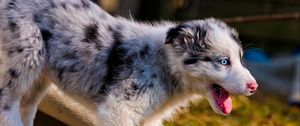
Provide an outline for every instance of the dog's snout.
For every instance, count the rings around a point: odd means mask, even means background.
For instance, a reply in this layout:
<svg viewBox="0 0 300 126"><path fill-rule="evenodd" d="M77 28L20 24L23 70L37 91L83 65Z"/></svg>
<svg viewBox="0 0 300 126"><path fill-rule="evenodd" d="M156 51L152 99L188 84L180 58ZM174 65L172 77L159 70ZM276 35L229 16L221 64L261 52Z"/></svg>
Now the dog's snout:
<svg viewBox="0 0 300 126"><path fill-rule="evenodd" d="M247 88L250 92L251 94L255 92L257 90L258 86L259 85L255 82L248 82L247 84Z"/></svg>

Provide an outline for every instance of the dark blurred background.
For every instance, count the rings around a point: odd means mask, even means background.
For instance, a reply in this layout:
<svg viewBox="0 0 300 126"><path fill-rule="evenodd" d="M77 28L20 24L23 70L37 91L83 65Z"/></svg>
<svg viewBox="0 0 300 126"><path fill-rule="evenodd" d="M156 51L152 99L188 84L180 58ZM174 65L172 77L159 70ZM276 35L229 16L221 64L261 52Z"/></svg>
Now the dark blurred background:
<svg viewBox="0 0 300 126"><path fill-rule="evenodd" d="M209 17L213 17L222 19L226 19L239 16L248 17L248 16L271 15L277 14L282 15L291 14L298 14L298 19L272 20L237 22L228 23L240 32L240 38L245 46L261 48L269 55L280 55L293 53L295 51L300 48L300 22L299 18L300 10L300 0L98 0L93 0L96 2L111 14L124 16L129 18L132 17L135 19L142 21L153 21L161 20L182 21L194 19L201 19Z"/></svg>

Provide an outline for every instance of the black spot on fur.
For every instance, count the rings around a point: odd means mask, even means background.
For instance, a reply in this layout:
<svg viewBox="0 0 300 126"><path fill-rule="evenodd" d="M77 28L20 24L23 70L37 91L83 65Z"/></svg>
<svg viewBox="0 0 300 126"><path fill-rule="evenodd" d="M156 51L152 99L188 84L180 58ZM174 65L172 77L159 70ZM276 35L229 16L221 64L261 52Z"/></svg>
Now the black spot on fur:
<svg viewBox="0 0 300 126"><path fill-rule="evenodd" d="M62 43L66 45L70 45L71 42L72 44L72 41L68 39L64 39L66 40L62 40Z"/></svg>
<svg viewBox="0 0 300 126"><path fill-rule="evenodd" d="M198 56L191 53L189 53L189 57L183 60L183 63L187 65L197 63L199 61L199 57Z"/></svg>
<svg viewBox="0 0 300 126"><path fill-rule="evenodd" d="M206 35L207 31L202 28L203 27L198 26L197 28L196 26L196 31L199 35L198 34L199 38L198 39L202 40Z"/></svg>
<svg viewBox="0 0 300 126"><path fill-rule="evenodd" d="M113 82L114 78L120 74L120 69L119 67L124 64L123 58L122 60L125 50L121 48L121 42L116 41L116 42L113 47L109 56L107 62L108 71L104 79L104 84L101 88L101 92L107 92L109 85L111 85Z"/></svg>
<svg viewBox="0 0 300 126"><path fill-rule="evenodd" d="M0 90L0 102L3 97L4 95L4 91L1 87ZM1 112L0 111L0 113L1 113Z"/></svg>
<svg viewBox="0 0 300 126"><path fill-rule="evenodd" d="M1 101L1 97L3 96L3 90L4 89L0 88L0 99Z"/></svg>
<svg viewBox="0 0 300 126"><path fill-rule="evenodd" d="M213 59L207 56L205 56L201 59L202 61L211 62L212 60Z"/></svg>
<svg viewBox="0 0 300 126"><path fill-rule="evenodd" d="M11 109L10 105L5 105L3 108L4 111L9 111Z"/></svg>
<svg viewBox="0 0 300 126"><path fill-rule="evenodd" d="M194 39L199 42L196 43L195 44L199 43L201 47L202 48L209 49L210 47L209 43L204 39L207 33L207 31L203 28L199 26L200 27L196 27L197 31L196 29L196 34L199 34L196 36L200 36L199 37Z"/></svg>
<svg viewBox="0 0 300 126"><path fill-rule="evenodd" d="M62 8L67 9L66 7L66 3L62 3L60 4Z"/></svg>
<svg viewBox="0 0 300 126"><path fill-rule="evenodd" d="M131 95L131 93L127 91L128 92L125 92L124 96L126 100L130 100L131 98L132 93Z"/></svg>
<svg viewBox="0 0 300 126"><path fill-rule="evenodd" d="M41 50L40 51L39 49L38 54L40 57L43 53L43 51Z"/></svg>
<svg viewBox="0 0 300 126"><path fill-rule="evenodd" d="M120 30L122 29L118 29L117 31L113 31L112 33L114 41L114 43L113 47L115 47L119 48L120 45L121 47L123 36Z"/></svg>
<svg viewBox="0 0 300 126"><path fill-rule="evenodd" d="M101 44L96 44L95 47L97 50L101 50L102 46Z"/></svg>
<svg viewBox="0 0 300 126"><path fill-rule="evenodd" d="M61 68L57 70L58 72L57 77L59 81L62 81L63 75L63 74L65 70L64 68Z"/></svg>
<svg viewBox="0 0 300 126"><path fill-rule="evenodd" d="M90 0L94 3L99 4L99 1L97 0Z"/></svg>
<svg viewBox="0 0 300 126"><path fill-rule="evenodd" d="M73 4L73 7L78 10L79 10L81 6L78 4Z"/></svg>
<svg viewBox="0 0 300 126"><path fill-rule="evenodd" d="M156 79L157 78L157 74L152 74L151 77L152 79Z"/></svg>
<svg viewBox="0 0 300 126"><path fill-rule="evenodd" d="M193 64L199 62L197 61L211 62L214 60L208 56L202 55L195 55L191 53L189 53L189 57L185 59L184 59L183 63L187 65L189 64Z"/></svg>
<svg viewBox="0 0 300 126"><path fill-rule="evenodd" d="M166 42L165 44L171 44L175 41L172 40L180 35L180 31L182 31L182 29L188 27L184 25L179 25L175 27L170 29L167 33Z"/></svg>
<svg viewBox="0 0 300 126"><path fill-rule="evenodd" d="M9 69L9 75L13 78L18 78L19 77L19 73L14 69L10 68L12 69Z"/></svg>
<svg viewBox="0 0 300 126"><path fill-rule="evenodd" d="M84 34L85 36L83 40L81 41L89 43L94 43L97 49L100 50L102 47L100 40L100 39L97 38L101 36L100 35L98 31L98 25L96 24L93 24L86 26L84 30Z"/></svg>
<svg viewBox="0 0 300 126"><path fill-rule="evenodd" d="M143 70L140 70L141 73L145 72L145 70L141 69Z"/></svg>
<svg viewBox="0 0 300 126"><path fill-rule="evenodd" d="M125 89L125 93L124 96L126 100L131 100L134 96L138 96L135 94L137 94L140 88L137 84L133 82L130 87L130 89L129 87L126 91Z"/></svg>
<svg viewBox="0 0 300 126"><path fill-rule="evenodd" d="M90 24L92 25L88 25L84 30L85 36L84 41L87 42L92 42L98 39L96 38L99 36L98 29L98 25L96 24Z"/></svg>
<svg viewBox="0 0 300 126"><path fill-rule="evenodd" d="M49 19L47 23L48 23L49 28L47 29L54 29L54 27L57 23L57 21L53 19L54 20Z"/></svg>
<svg viewBox="0 0 300 126"><path fill-rule="evenodd" d="M139 52L139 54L141 58L145 58L146 54L147 56L149 52L149 48L150 49L148 45L144 45L146 46Z"/></svg>
<svg viewBox="0 0 300 126"><path fill-rule="evenodd" d="M50 6L52 9L57 7L53 0L48 0L48 1L50 4Z"/></svg>
<svg viewBox="0 0 300 126"><path fill-rule="evenodd" d="M53 35L49 30L45 29L41 29L41 32L43 40L47 42L48 40L52 38Z"/></svg>
<svg viewBox="0 0 300 126"><path fill-rule="evenodd" d="M140 87L136 84L134 83L133 82L131 86L133 90L138 90L139 88Z"/></svg>
<svg viewBox="0 0 300 126"><path fill-rule="evenodd" d="M215 70L217 70L217 71L221 70L222 66L219 62L211 62ZM227 67L227 66L226 65L226 67Z"/></svg>
<svg viewBox="0 0 300 126"><path fill-rule="evenodd" d="M18 26L17 25L14 21L10 20L8 26L9 24L9 28L10 28L12 32L16 32L18 30Z"/></svg>
<svg viewBox="0 0 300 126"><path fill-rule="evenodd" d="M108 26L107 29L108 31L113 32L113 28L110 26Z"/></svg>
<svg viewBox="0 0 300 126"><path fill-rule="evenodd" d="M44 52L42 53L48 53L49 46L49 42L47 41L44 42L44 47L42 51ZM49 56L49 55L48 54L48 56Z"/></svg>
<svg viewBox="0 0 300 126"><path fill-rule="evenodd" d="M122 47L122 37L123 37L120 31L115 31L114 34L113 32L114 42L106 63L108 68L106 76L104 77L103 84L100 90L101 93L107 93L109 89L110 86L113 85L115 79L120 75L120 71L122 70L124 66L129 66L132 64L132 60L131 57L125 57L126 55L127 50Z"/></svg>
<svg viewBox="0 0 300 126"><path fill-rule="evenodd" d="M85 0L81 0L81 2L84 8L90 8L90 4L89 1Z"/></svg>
<svg viewBox="0 0 300 126"><path fill-rule="evenodd" d="M197 25L195 26L191 26L186 24L182 24L170 29L167 33L166 42L165 44L170 44L174 46L181 46L181 48L177 48L175 51L181 54L186 50L191 50L199 52L202 52L210 48L210 46L209 41L207 41L204 39L206 35L206 30L202 27ZM188 30L194 33L189 33L185 32L187 30Z"/></svg>
<svg viewBox="0 0 300 126"><path fill-rule="evenodd" d="M16 3L16 0L11 0L8 4L8 9L15 9L13 8L17 7L15 3Z"/></svg>
<svg viewBox="0 0 300 126"><path fill-rule="evenodd" d="M9 88L13 88L14 84L13 86L12 79L10 79L6 86Z"/></svg>
<svg viewBox="0 0 300 126"><path fill-rule="evenodd" d="M10 57L11 56L15 53L21 53L25 50L24 49L23 47L14 47L16 48L11 48L7 51L7 55Z"/></svg>
<svg viewBox="0 0 300 126"><path fill-rule="evenodd" d="M152 83L148 85L149 88L153 88L154 86L154 84Z"/></svg>
<svg viewBox="0 0 300 126"><path fill-rule="evenodd" d="M195 55L191 53L190 54L188 59L196 59L200 61L210 62L214 61L212 60L214 59L206 55Z"/></svg>
<svg viewBox="0 0 300 126"><path fill-rule="evenodd" d="M85 0L80 0L81 3L77 3L73 4L73 7L78 10L80 9L89 8L90 8L90 4L89 1Z"/></svg>
<svg viewBox="0 0 300 126"><path fill-rule="evenodd" d="M40 23L41 21L40 16L39 18L38 14L33 14L33 21L37 23Z"/></svg>
<svg viewBox="0 0 300 126"><path fill-rule="evenodd" d="M17 48L16 52L17 51L19 53L23 52L25 50L22 48Z"/></svg>
<svg viewBox="0 0 300 126"><path fill-rule="evenodd" d="M196 35L194 39L194 42L192 46L193 47L192 49L200 52L204 52L205 50L209 50L211 47L210 42L205 40L205 35L206 37L207 32L203 27L197 26L196 29L195 33Z"/></svg>
<svg viewBox="0 0 300 126"><path fill-rule="evenodd" d="M191 59L186 59L182 62L185 62L183 63L187 65L197 63L199 60L197 58L193 58Z"/></svg>
<svg viewBox="0 0 300 126"><path fill-rule="evenodd" d="M141 84L142 86L141 85L137 91L137 95L140 95L146 92L149 86L150 84L151 86L151 82L149 83Z"/></svg>

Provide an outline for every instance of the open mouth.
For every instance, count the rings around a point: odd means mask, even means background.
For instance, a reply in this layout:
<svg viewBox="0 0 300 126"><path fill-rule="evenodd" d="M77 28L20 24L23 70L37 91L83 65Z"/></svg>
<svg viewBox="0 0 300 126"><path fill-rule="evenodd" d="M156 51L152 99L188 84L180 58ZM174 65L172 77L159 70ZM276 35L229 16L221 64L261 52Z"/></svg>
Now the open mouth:
<svg viewBox="0 0 300 126"><path fill-rule="evenodd" d="M213 99L212 103L213 101L218 110L222 112L222 113L226 115L231 113L232 108L232 100L229 94L229 92L227 92L224 88L217 84L213 84L210 89L211 89Z"/></svg>

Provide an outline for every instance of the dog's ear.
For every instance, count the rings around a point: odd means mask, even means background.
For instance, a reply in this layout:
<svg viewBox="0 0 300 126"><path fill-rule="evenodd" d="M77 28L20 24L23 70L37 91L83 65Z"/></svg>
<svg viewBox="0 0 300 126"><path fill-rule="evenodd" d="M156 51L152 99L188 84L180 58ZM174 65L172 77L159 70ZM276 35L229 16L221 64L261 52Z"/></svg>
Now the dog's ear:
<svg viewBox="0 0 300 126"><path fill-rule="evenodd" d="M200 50L198 49L203 49L207 46L205 42L206 30L198 26L199 27L194 27L187 25L179 25L175 27L170 29L167 33L166 41L165 44L170 44L176 49L185 49L185 50L189 49L193 50L195 49Z"/></svg>
<svg viewBox="0 0 300 126"><path fill-rule="evenodd" d="M172 28L167 32L166 43L167 44L177 44L175 43L182 45L188 44L187 43L191 38L192 40L192 34L189 34L189 30L190 30L192 29L188 27L190 26L183 25L179 25L177 26Z"/></svg>

